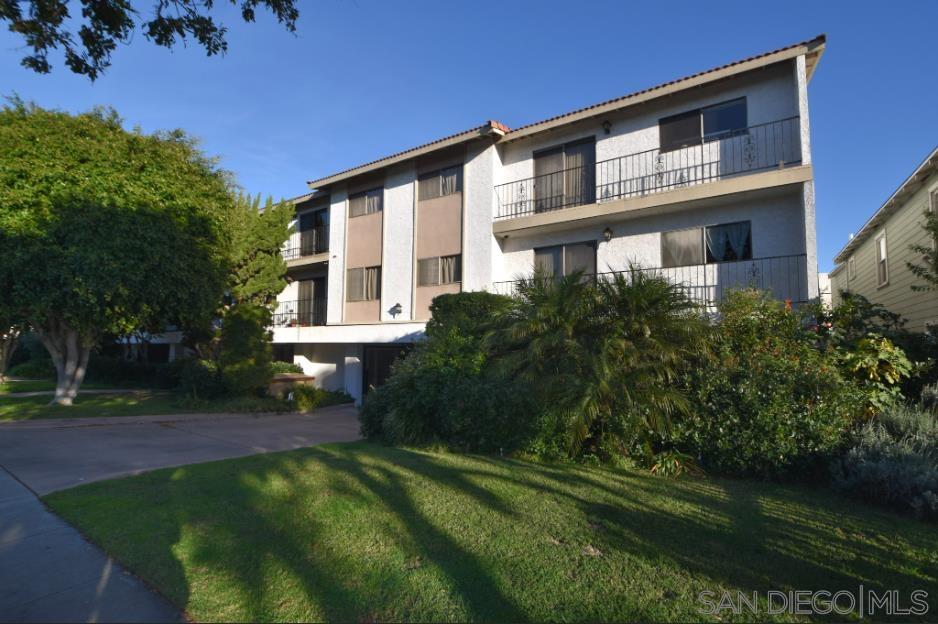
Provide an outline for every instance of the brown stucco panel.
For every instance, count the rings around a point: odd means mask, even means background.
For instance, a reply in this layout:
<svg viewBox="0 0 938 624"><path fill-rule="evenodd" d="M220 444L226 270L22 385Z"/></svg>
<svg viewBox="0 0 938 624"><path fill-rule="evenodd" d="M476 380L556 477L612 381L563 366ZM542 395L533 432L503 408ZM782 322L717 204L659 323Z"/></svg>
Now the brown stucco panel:
<svg viewBox="0 0 938 624"><path fill-rule="evenodd" d="M383 212L348 218L348 234L346 258L348 268L380 266L382 255L382 224Z"/></svg>
<svg viewBox="0 0 938 624"><path fill-rule="evenodd" d="M417 287L416 292L416 306L415 308L416 320L428 320L430 316L429 306L434 298L440 295L457 293L461 291L461 284L455 283L436 286L429 286Z"/></svg>
<svg viewBox="0 0 938 624"><path fill-rule="evenodd" d="M462 225L461 221L462 209L462 193L456 193L442 197L418 202L417 233L416 249L418 259L459 254L462 250Z"/></svg>

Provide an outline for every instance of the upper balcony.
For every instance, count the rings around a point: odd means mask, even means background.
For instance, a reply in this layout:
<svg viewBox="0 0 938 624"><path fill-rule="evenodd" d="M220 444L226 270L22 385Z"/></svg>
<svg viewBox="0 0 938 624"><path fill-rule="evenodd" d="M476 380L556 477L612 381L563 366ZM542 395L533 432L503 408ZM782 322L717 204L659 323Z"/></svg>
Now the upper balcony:
<svg viewBox="0 0 938 624"><path fill-rule="evenodd" d="M327 222L308 229L294 232L285 244L282 253L284 258L287 262L288 268L290 268L328 261L329 241L329 226Z"/></svg>
<svg viewBox="0 0 938 624"><path fill-rule="evenodd" d="M530 217L589 205L603 206L619 200L633 200L667 192L734 179L759 173L769 173L802 164L801 125L797 116L686 141L678 148L663 151L658 148L555 171L495 186L498 208L494 229L497 233L523 227L514 220L538 221ZM657 198L660 203L682 201L708 195L699 193L677 193ZM581 217L572 211L551 216L551 222ZM732 185L734 189L743 190L760 185L754 179L752 184ZM788 175L777 181L764 180L764 184L771 185L793 180ZM625 211L634 208L622 201L617 210ZM714 185L711 190L718 194L727 191ZM635 202L636 207L646 207L646 202Z"/></svg>

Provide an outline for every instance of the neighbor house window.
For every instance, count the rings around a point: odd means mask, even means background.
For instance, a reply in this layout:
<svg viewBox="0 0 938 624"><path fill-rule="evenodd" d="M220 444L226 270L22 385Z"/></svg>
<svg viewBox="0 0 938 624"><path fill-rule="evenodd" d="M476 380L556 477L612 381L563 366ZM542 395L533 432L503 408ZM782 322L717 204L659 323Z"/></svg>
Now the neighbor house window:
<svg viewBox="0 0 938 624"><path fill-rule="evenodd" d="M461 281L461 255L458 254L449 256L429 258L418 260L418 286L432 286L457 283Z"/></svg>
<svg viewBox="0 0 938 624"><path fill-rule="evenodd" d="M382 210L383 188L378 188L349 196L349 217L355 217L379 212Z"/></svg>
<svg viewBox="0 0 938 624"><path fill-rule="evenodd" d="M452 167L423 174L418 178L418 197L420 201L432 199L461 192L462 188L462 165Z"/></svg>
<svg viewBox="0 0 938 624"><path fill-rule="evenodd" d="M746 129L748 124L747 103L744 97L727 102L686 112L659 120L659 151L663 153L694 145L698 145L705 141L717 140L740 132Z"/></svg>
<svg viewBox="0 0 938 624"><path fill-rule="evenodd" d="M595 242L589 242L561 245L535 249L535 268L540 274L548 276L561 276L570 275L579 271L586 275L592 275L596 273L596 247Z"/></svg>
<svg viewBox="0 0 938 624"><path fill-rule="evenodd" d="M346 296L346 301L350 302L367 301L376 300L380 298L380 279L381 267L352 268L347 271Z"/></svg>
<svg viewBox="0 0 938 624"><path fill-rule="evenodd" d="M851 257L848 261L847 268L847 274L848 280L852 280L856 278L856 269L855 258Z"/></svg>
<svg viewBox="0 0 938 624"><path fill-rule="evenodd" d="M751 221L744 221L732 223L666 232L661 233L661 249L662 267L666 268L752 259Z"/></svg>
<svg viewBox="0 0 938 624"><path fill-rule="evenodd" d="M875 243L876 247L876 259L877 277L878 285L885 285L888 281L888 267L887 246L885 234L878 236Z"/></svg>

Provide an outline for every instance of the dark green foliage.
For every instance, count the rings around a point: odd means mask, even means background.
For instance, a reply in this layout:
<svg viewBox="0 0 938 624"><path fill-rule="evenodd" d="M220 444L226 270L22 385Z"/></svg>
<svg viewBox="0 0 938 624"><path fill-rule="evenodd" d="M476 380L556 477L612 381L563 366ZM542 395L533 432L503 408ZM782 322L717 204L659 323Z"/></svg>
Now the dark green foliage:
<svg viewBox="0 0 938 624"><path fill-rule="evenodd" d="M350 403L353 401L352 397L346 393L341 391L331 391L305 384L297 384L292 387L293 403L297 411L302 412L309 412L318 407L325 407Z"/></svg>
<svg viewBox="0 0 938 624"><path fill-rule="evenodd" d="M578 275L549 279L538 276L521 284L516 304L498 318L498 327L490 340L499 370L508 378L535 388L546 411L545 430L553 439L559 434L568 456L596 455L602 459L622 456L635 440L647 440L651 432L666 433L673 418L688 413L689 403L678 382L691 358L705 349L706 325L698 310L679 287L657 276L636 269L593 283Z"/></svg>
<svg viewBox="0 0 938 624"><path fill-rule="evenodd" d="M55 369L50 358L43 358L31 359L11 367L6 373L11 377L19 377L33 379L55 379Z"/></svg>
<svg viewBox="0 0 938 624"><path fill-rule="evenodd" d="M148 363L136 361L130 361L120 357L115 357L98 354L93 354L90 359L86 379L103 385L145 388L174 389L180 385L182 370L185 365L185 360L177 360L167 363Z"/></svg>
<svg viewBox="0 0 938 624"><path fill-rule="evenodd" d="M914 245L909 248L920 255L920 263L907 262L907 267L921 281L911 286L914 291L929 291L938 290L938 245ZM924 221L921 226L930 236L933 243L938 242L938 214L928 209L924 214Z"/></svg>
<svg viewBox="0 0 938 624"><path fill-rule="evenodd" d="M48 56L51 50L63 50L65 65L73 72L95 80L110 66L111 55L120 45L132 42L138 26L144 37L157 45L171 49L180 39L185 44L190 38L204 48L209 57L227 51L226 29L209 14L214 2L195 0L175 0L171 2L153 2L150 14L145 16L142 7L125 1L70 2L66 0L0 0L0 19L9 22L9 30L21 36L30 51L20 62L23 66L39 73L52 71ZM295 0L230 0L230 4L239 6L243 21L254 22L257 7L266 8L292 33L299 15ZM78 26L77 36L70 31L72 26Z"/></svg>
<svg viewBox="0 0 938 624"><path fill-rule="evenodd" d="M270 367L271 375L284 374L302 374L303 370L302 367L295 363L279 361L272 361Z"/></svg>
<svg viewBox="0 0 938 624"><path fill-rule="evenodd" d="M686 382L695 404L694 414L677 423L670 443L680 450L699 456L705 469L719 473L774 478L806 477L819 471L839 448L845 431L860 409L853 387L842 379L835 357L816 349L814 333L804 329L798 316L764 293L744 291L732 294L720 308L721 319L713 337L713 357L700 362Z"/></svg>
<svg viewBox="0 0 938 624"><path fill-rule="evenodd" d="M385 385L368 393L360 416L363 435L396 444L418 444L441 442L460 449L486 451L515 450L523 447L536 432L539 411L535 406L534 393L525 390L524 386L494 375L489 362L489 351L483 340L493 315L511 305L511 299L485 293L462 293L435 298L432 308L434 316L428 326L428 339L395 364L392 376Z"/></svg>
<svg viewBox="0 0 938 624"><path fill-rule="evenodd" d="M835 488L857 498L904 513L910 513L922 518L938 520L938 420L934 414L912 407L895 405L861 427L853 437L851 448L831 465L832 481Z"/></svg>
<svg viewBox="0 0 938 624"><path fill-rule="evenodd" d="M226 394L226 389L216 364L213 360L196 359L185 359L181 369L179 389L182 394L192 400L213 400Z"/></svg>
<svg viewBox="0 0 938 624"><path fill-rule="evenodd" d="M290 222L295 214L293 205L285 202L275 203L269 196L262 208L259 196L241 195L231 202L225 229L226 243L229 247L228 288L232 299L236 304L247 303L258 305L269 305L286 286L286 264L282 254L282 246L291 233Z"/></svg>
<svg viewBox="0 0 938 624"><path fill-rule="evenodd" d="M263 394L272 377L271 369L272 351L269 341L270 310L263 306L244 303L233 307L225 316L221 331L221 347L218 362L219 369L225 386L230 395Z"/></svg>
<svg viewBox="0 0 938 624"><path fill-rule="evenodd" d="M511 297L481 291L439 295L433 299L430 307L431 317L427 324L426 331L428 336L432 337L454 331L460 334L472 336L481 336L489 325L493 317L508 310L513 304Z"/></svg>

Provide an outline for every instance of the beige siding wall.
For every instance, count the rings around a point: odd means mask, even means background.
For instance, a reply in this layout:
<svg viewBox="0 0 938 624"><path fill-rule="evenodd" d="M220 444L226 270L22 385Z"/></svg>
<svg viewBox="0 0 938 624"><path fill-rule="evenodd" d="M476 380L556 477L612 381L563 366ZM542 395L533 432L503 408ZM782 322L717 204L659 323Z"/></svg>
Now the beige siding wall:
<svg viewBox="0 0 938 624"><path fill-rule="evenodd" d="M835 291L835 305L839 300L838 294L840 290L846 290L860 294L892 311L900 314L908 320L907 329L914 331L922 331L926 322L938 321L938 292L916 292L911 289L912 284L921 283L907 267L907 262L920 263L922 258L908 248L912 245L928 245L934 243L922 227L923 215L929 204L929 190L938 185L938 174L930 177L924 185L887 220L885 224L872 233L852 254L855 266L855 275L850 273L849 258L832 277L832 287ZM888 282L883 286L878 285L876 265L876 241L883 233L886 237L888 276Z"/></svg>

